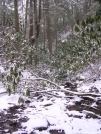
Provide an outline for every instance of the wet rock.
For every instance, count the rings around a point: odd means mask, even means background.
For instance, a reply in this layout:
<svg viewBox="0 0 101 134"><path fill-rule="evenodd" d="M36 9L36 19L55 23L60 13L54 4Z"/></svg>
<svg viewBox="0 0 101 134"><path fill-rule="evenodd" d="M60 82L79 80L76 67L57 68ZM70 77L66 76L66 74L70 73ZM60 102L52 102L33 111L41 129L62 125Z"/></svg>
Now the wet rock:
<svg viewBox="0 0 101 134"><path fill-rule="evenodd" d="M65 134L64 130L60 130L62 129L58 130L52 130L48 131L51 133L49 134Z"/></svg>
<svg viewBox="0 0 101 134"><path fill-rule="evenodd" d="M19 106L17 105L13 105L15 106L8 108L11 110L19 109Z"/></svg>
<svg viewBox="0 0 101 134"><path fill-rule="evenodd" d="M92 92L90 93L94 92L95 93L99 93L99 90L94 86L92 86L89 90L89 92Z"/></svg>
<svg viewBox="0 0 101 134"><path fill-rule="evenodd" d="M53 105L50 103L50 104L46 104L44 105L45 107Z"/></svg>
<svg viewBox="0 0 101 134"><path fill-rule="evenodd" d="M64 84L64 88L68 88L73 91L76 91L77 87L77 83L67 82Z"/></svg>
<svg viewBox="0 0 101 134"><path fill-rule="evenodd" d="M96 104L101 106L101 100L97 100L96 103Z"/></svg>
<svg viewBox="0 0 101 134"><path fill-rule="evenodd" d="M32 102L30 100L26 100L25 103L28 104Z"/></svg>
<svg viewBox="0 0 101 134"><path fill-rule="evenodd" d="M44 131L42 130L47 130L48 129L48 125L47 127L39 127L35 128L35 130Z"/></svg>
<svg viewBox="0 0 101 134"><path fill-rule="evenodd" d="M17 125L17 121L12 121L8 124L11 126L16 127Z"/></svg>

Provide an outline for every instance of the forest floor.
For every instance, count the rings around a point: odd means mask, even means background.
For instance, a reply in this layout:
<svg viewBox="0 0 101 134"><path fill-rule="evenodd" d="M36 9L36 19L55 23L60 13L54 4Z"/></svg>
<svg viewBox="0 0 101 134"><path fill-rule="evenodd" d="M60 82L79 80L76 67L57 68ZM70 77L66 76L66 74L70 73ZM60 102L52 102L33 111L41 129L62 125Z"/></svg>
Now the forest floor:
<svg viewBox="0 0 101 134"><path fill-rule="evenodd" d="M53 96L49 94L36 94L33 98L31 97L27 98L24 104L20 104L18 103L18 99L20 96L20 94L11 94L9 97L7 93L1 94L0 95L0 134L52 134L101 134L101 96L93 96L87 95L89 96L83 96L71 95L67 93L59 91L58 92L54 91L54 95L58 95L56 96ZM93 82L87 83L86 83L77 88L77 91L82 92L100 94L101 92L101 80L99 79ZM1 81L0 83L0 93L5 92L5 88ZM62 97L56 97L60 95Z"/></svg>

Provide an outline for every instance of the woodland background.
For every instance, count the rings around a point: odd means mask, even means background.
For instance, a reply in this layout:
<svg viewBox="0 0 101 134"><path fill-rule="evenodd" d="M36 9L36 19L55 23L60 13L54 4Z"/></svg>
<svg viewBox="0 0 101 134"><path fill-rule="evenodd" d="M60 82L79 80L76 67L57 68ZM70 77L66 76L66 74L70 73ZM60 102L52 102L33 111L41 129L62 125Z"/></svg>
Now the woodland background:
<svg viewBox="0 0 101 134"><path fill-rule="evenodd" d="M2 75L3 81L7 82L6 86L9 92L11 92L11 86L15 90L20 80L21 76L21 72L26 69L30 70L32 74L45 78L59 84L68 80L72 80L72 78L76 76L78 72L79 72L85 67L92 64L92 63L99 62L101 58L101 0L72 0L74 1L68 0L28 0L21 0L23 1L17 0L1 0L0 3L0 57L1 63L4 68L8 73ZM99 70L97 74L96 72L96 77L99 77Z"/></svg>

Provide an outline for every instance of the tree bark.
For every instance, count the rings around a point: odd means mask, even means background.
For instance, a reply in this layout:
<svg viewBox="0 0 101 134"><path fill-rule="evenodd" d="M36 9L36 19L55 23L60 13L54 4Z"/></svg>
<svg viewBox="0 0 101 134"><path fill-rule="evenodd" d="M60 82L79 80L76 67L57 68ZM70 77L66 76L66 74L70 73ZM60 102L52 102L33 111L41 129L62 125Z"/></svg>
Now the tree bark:
<svg viewBox="0 0 101 134"><path fill-rule="evenodd" d="M30 13L29 17L30 19L30 23L29 36L29 40L32 46L32 42L33 30L33 4L32 0L30 0Z"/></svg>
<svg viewBox="0 0 101 134"><path fill-rule="evenodd" d="M5 26L6 15L5 6L5 0L3 0L3 26Z"/></svg>
<svg viewBox="0 0 101 134"><path fill-rule="evenodd" d="M24 33L25 39L27 35L26 36L27 28L27 22L28 10L28 4L29 0L26 0L26 5L25 18L25 29Z"/></svg>
<svg viewBox="0 0 101 134"><path fill-rule="evenodd" d="M19 21L18 8L18 0L14 0L14 10L15 22L15 26L16 32L19 32Z"/></svg>
<svg viewBox="0 0 101 134"><path fill-rule="evenodd" d="M46 2L46 26L47 24L46 31L47 35L48 47L50 54L52 54L52 46L51 33L51 25L50 20L49 7L49 1L48 0L44 1Z"/></svg>
<svg viewBox="0 0 101 134"><path fill-rule="evenodd" d="M55 50L57 51L58 48L57 43L57 34L58 30L57 32L58 28L57 30L58 24L58 20L59 19L55 18L55 33L56 43L55 41L56 46Z"/></svg>

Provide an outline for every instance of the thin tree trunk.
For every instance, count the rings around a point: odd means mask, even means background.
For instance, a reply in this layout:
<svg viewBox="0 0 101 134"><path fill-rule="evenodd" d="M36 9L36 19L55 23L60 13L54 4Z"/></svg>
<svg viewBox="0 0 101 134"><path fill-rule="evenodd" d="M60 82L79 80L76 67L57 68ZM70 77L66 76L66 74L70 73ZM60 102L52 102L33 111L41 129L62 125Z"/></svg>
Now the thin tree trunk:
<svg viewBox="0 0 101 134"><path fill-rule="evenodd" d="M58 48L57 43L57 29L58 25L57 27L58 23L57 25L58 20L55 18L55 32L56 44L56 52L57 50L57 46Z"/></svg>
<svg viewBox="0 0 101 134"><path fill-rule="evenodd" d="M37 28L38 23L37 12L37 0L34 0L34 21L35 19L34 23L35 21L34 25L35 29L35 34L34 32L35 35L34 36L33 43L35 43L34 46L35 44L35 49L36 49L34 57L34 62L36 67L37 63L37 41L36 41L38 36L37 35L37 31L38 33Z"/></svg>
<svg viewBox="0 0 101 134"><path fill-rule="evenodd" d="M43 1L43 36L44 40L43 38L44 43L43 47L44 51L46 47L46 17L45 12L46 14L45 7L45 1Z"/></svg>
<svg viewBox="0 0 101 134"><path fill-rule="evenodd" d="M5 6L5 0L3 0L3 26L5 26L6 15Z"/></svg>
<svg viewBox="0 0 101 134"><path fill-rule="evenodd" d="M31 48L31 51L29 59L30 57L30 63L32 66L33 56L33 44L32 40L33 34L33 4L32 0L30 0L30 14L29 19L30 17L30 23L29 36L29 40Z"/></svg>
<svg viewBox="0 0 101 134"><path fill-rule="evenodd" d="M24 35L26 38L27 34L26 36L27 28L27 22L28 10L28 4L29 0L26 0L26 5L25 18L25 30Z"/></svg>
<svg viewBox="0 0 101 134"><path fill-rule="evenodd" d="M44 51L46 47L45 40L46 42L46 25L45 21L46 19L44 17L44 30L43 28L44 36Z"/></svg>
<svg viewBox="0 0 101 134"><path fill-rule="evenodd" d="M37 31L37 38L38 38L40 30L40 26L41 14L41 0L39 0L39 14L38 18Z"/></svg>
<svg viewBox="0 0 101 134"><path fill-rule="evenodd" d="M46 0L46 11L47 9L46 17L47 29L46 27L47 36L48 44L48 48L51 55L52 53L52 46L51 33L51 26L49 14L49 2L50 1Z"/></svg>
<svg viewBox="0 0 101 134"><path fill-rule="evenodd" d="M22 23L21 28L20 28L24 35L24 29L25 31L24 27L25 21L24 20L24 16L22 19ZM22 1L21 5L22 3L22 14L24 14L24 4L23 0Z"/></svg>
<svg viewBox="0 0 101 134"><path fill-rule="evenodd" d="M35 25L34 23L35 27L35 36L33 42L34 43L39 36L40 29L40 25L41 15L41 0L39 0L39 5L38 3L39 7L39 11L37 13L37 0L34 0L34 13Z"/></svg>
<svg viewBox="0 0 101 134"><path fill-rule="evenodd" d="M30 23L29 36L30 43L32 44L32 40L31 42L33 34L33 5L32 0L30 0L30 14L29 19L30 17Z"/></svg>
<svg viewBox="0 0 101 134"><path fill-rule="evenodd" d="M19 21L18 8L18 1L16 0L14 0L14 10L15 22L15 26L16 32L19 32Z"/></svg>
<svg viewBox="0 0 101 134"><path fill-rule="evenodd" d="M71 31L73 35L73 32L74 22L72 20L71 25ZM74 6L72 4L72 16L74 16Z"/></svg>
<svg viewBox="0 0 101 134"><path fill-rule="evenodd" d="M38 48L37 43L37 39L39 36L40 31L40 27L41 13L41 0L39 0L39 4L38 5L39 5L39 9L38 10L40 11L37 12L37 0L34 0L34 12L35 26L35 36L33 42L34 43L35 43L36 54L34 55L35 59L34 60L36 66L37 64L37 57L38 59L37 55L38 57L37 52L37 46Z"/></svg>

